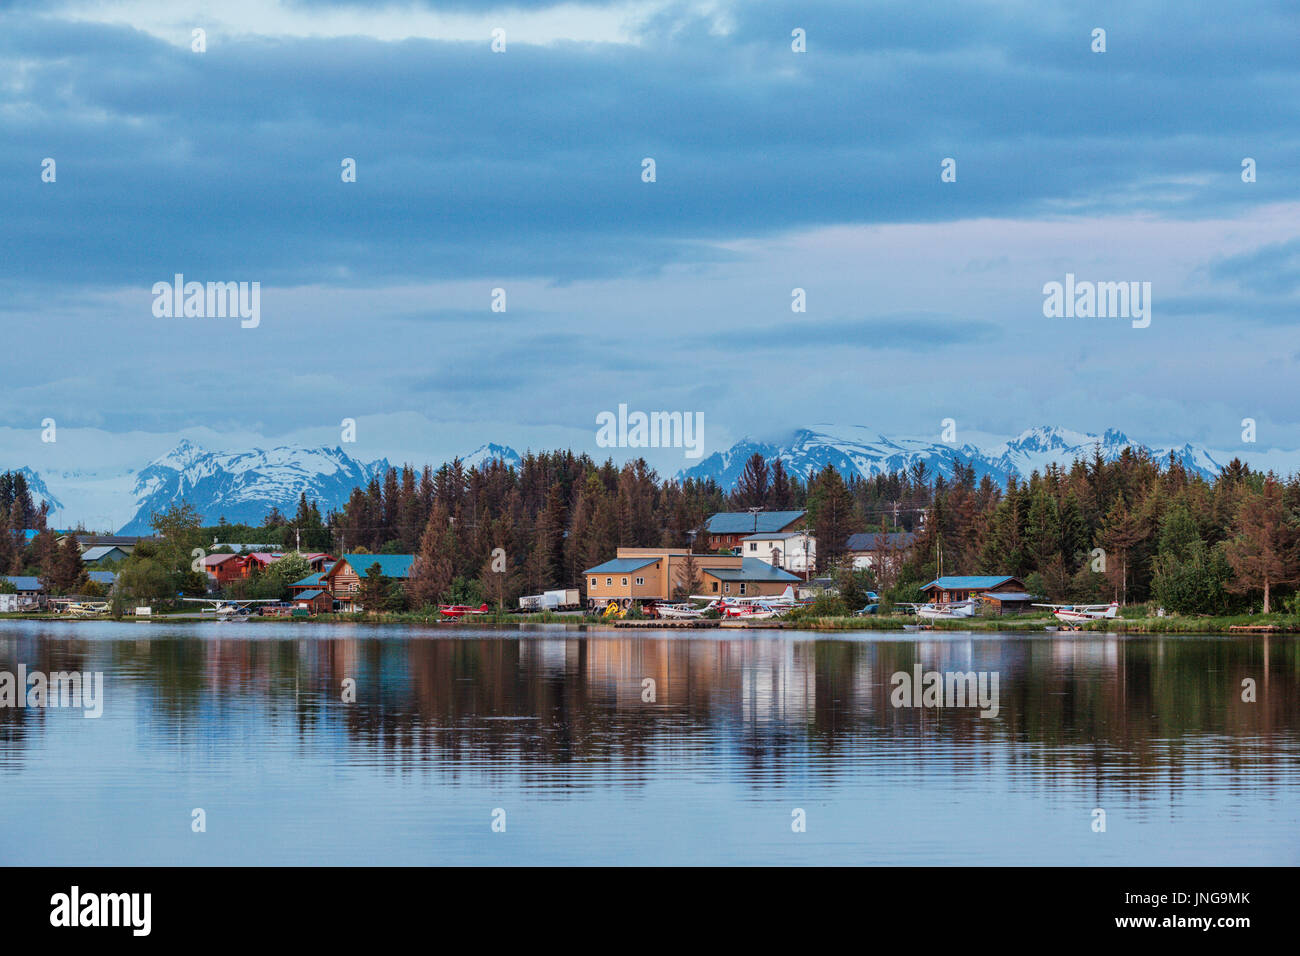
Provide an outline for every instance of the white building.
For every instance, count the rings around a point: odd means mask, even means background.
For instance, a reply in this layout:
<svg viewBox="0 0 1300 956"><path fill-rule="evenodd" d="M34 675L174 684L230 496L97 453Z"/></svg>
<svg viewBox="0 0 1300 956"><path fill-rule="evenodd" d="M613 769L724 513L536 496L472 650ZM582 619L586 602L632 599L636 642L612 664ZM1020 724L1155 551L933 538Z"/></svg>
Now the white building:
<svg viewBox="0 0 1300 956"><path fill-rule="evenodd" d="M764 532L743 537L740 543L740 554L746 558L757 558L773 566L795 574L803 575L814 571L816 563L816 538L811 533L799 532Z"/></svg>

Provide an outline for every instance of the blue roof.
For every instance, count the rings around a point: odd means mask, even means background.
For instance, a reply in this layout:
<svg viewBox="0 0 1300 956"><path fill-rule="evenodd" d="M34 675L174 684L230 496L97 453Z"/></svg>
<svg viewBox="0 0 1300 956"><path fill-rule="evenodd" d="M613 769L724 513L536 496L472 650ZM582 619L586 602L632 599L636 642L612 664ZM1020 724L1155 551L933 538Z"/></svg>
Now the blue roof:
<svg viewBox="0 0 1300 956"><path fill-rule="evenodd" d="M307 576L289 585L291 587L302 587L321 584L326 572L321 571Z"/></svg>
<svg viewBox="0 0 1300 956"><path fill-rule="evenodd" d="M381 572L384 577L403 579L409 577L411 568L416 555L408 554L360 554L354 553L343 555L343 559L349 564L358 575L362 577L366 576L367 570L376 563L380 564Z"/></svg>
<svg viewBox="0 0 1300 956"><path fill-rule="evenodd" d="M928 590L932 588L937 588L945 590L984 590L991 589L1009 581L1016 581L1016 577L1010 576L943 576L923 586L919 590Z"/></svg>
<svg viewBox="0 0 1300 956"><path fill-rule="evenodd" d="M116 579L116 573L109 571L88 571L88 579L97 583L112 585Z"/></svg>
<svg viewBox="0 0 1300 956"><path fill-rule="evenodd" d="M759 558L743 558L741 567L708 568L704 566L703 571L722 581L771 582L797 582L802 580L797 576L760 560Z"/></svg>
<svg viewBox="0 0 1300 956"><path fill-rule="evenodd" d="M655 563L661 559L653 557L649 558L616 558L586 570L583 574L603 574L628 573Z"/></svg>
<svg viewBox="0 0 1300 956"><path fill-rule="evenodd" d="M38 578L34 576L5 576L5 580L9 582L19 591L38 591L42 590Z"/></svg>
<svg viewBox="0 0 1300 956"><path fill-rule="evenodd" d="M303 592L295 596L294 600L308 600L313 599L325 593L322 589L316 589Z"/></svg>
<svg viewBox="0 0 1300 956"><path fill-rule="evenodd" d="M784 530L787 526L805 516L806 511L767 511L755 513L745 512L722 512L714 514L709 520L706 526L708 532L714 534L752 534L760 532L776 532Z"/></svg>

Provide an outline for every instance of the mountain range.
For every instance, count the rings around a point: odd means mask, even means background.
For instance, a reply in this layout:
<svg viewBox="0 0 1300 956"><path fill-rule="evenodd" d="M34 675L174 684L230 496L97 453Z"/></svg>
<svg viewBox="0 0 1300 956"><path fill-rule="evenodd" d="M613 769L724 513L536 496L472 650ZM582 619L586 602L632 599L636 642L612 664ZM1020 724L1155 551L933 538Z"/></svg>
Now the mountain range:
<svg viewBox="0 0 1300 956"><path fill-rule="evenodd" d="M772 443L743 439L724 452L716 453L677 474L679 478L713 478L727 490L734 486L750 457L757 452L770 464L779 459L787 471L805 480L829 464L846 477L854 474L864 478L909 469L918 462L924 463L928 474L952 478L955 462L973 467L978 480L986 475L1001 485L1013 475L1023 479L1055 462L1067 468L1077 459L1091 459L1098 446L1105 461L1116 460L1126 449L1143 450L1163 461L1171 454L1190 471L1210 478L1218 474L1222 463L1213 453L1190 444L1171 448L1144 446L1113 428L1099 435L1050 426L1032 427L1011 440L985 448L968 443L961 444L905 438L891 439L860 426L821 426L796 430L786 441Z"/></svg>
<svg viewBox="0 0 1300 956"><path fill-rule="evenodd" d="M107 500L118 501L113 513L131 516L118 530L123 534L148 533L150 516L183 499L196 507L208 524L220 520L259 524L272 507L292 516L303 493L324 512L343 507L353 488L363 486L390 466L386 458L365 462L349 456L341 447L279 447L232 452L210 451L189 440L182 440L170 451L133 472L96 475L92 472L70 472L44 476L29 467L21 466L35 497L51 502L51 524L64 528L108 510ZM1107 461L1117 459L1125 449L1143 450L1162 462L1172 454L1189 471L1212 479L1235 453L1213 452L1190 443L1172 448L1142 445L1113 428L1097 435L1048 425L1031 428L1009 440L980 445L909 438L889 438L860 426L820 425L796 430L785 440L764 442L746 438L676 474L677 478L713 478L727 490L734 486L750 456L758 452L770 464L779 458L788 471L804 479L830 464L842 474L868 477L925 464L928 475L952 476L957 461L973 467L978 479L986 475L1001 485L1013 476L1024 478L1054 462L1067 468L1077 459L1091 459L1096 447ZM467 469L494 458L518 468L522 460L516 450L502 444L486 444L461 458ZM108 530L108 520L86 521L95 530ZM1274 452L1290 462L1296 455Z"/></svg>

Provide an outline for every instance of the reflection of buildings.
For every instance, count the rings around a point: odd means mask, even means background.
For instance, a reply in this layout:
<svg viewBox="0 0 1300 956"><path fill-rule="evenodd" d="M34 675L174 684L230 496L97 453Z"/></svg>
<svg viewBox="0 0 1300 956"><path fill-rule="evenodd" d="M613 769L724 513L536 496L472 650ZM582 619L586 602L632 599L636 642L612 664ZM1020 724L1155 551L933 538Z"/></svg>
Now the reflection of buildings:
<svg viewBox="0 0 1300 956"><path fill-rule="evenodd" d="M504 768L589 764L588 770L631 769L646 779L657 769L698 765L704 754L775 772L834 773L842 758L926 761L932 754L961 755L965 766L997 756L1005 772L1039 786L1129 790L1153 800L1218 770L1236 787L1294 772L1300 642L1271 638L1242 640L1081 636L1062 638L926 634L923 639L837 639L770 631L722 638L646 633L593 638L576 631L447 638L435 632L339 626L207 625L174 633L143 625L124 640L82 640L96 625L52 625L18 639L0 637L0 669L105 669L110 714L122 699L150 734L238 747L296 732L304 748L355 747L373 762L399 772L492 772ZM931 671L996 671L1001 679L999 716L985 721L974 708L942 711L892 707L892 674L918 666ZM0 761L24 749L23 740L50 730L38 712L0 711ZM567 786L601 786L605 776L584 773L565 778ZM1240 700L1245 677L1257 684L1257 704ZM342 702L343 681L356 681L355 703ZM645 700L645 679L654 680L654 701Z"/></svg>

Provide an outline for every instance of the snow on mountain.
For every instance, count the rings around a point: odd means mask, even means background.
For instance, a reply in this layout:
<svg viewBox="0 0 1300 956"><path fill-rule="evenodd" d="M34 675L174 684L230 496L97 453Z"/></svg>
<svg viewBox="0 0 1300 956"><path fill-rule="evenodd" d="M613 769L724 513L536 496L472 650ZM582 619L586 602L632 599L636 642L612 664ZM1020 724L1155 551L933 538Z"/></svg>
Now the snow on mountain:
<svg viewBox="0 0 1300 956"><path fill-rule="evenodd" d="M1115 461L1126 449L1143 450L1159 460L1167 462L1171 449L1143 446L1113 428L1098 435L1049 426L1034 427L1002 444L987 448L907 438L891 439L860 426L817 425L815 429L798 429L785 444L769 444L743 439L725 452L716 453L678 474L678 478L715 478L723 488L730 489L742 473L745 461L757 451L770 463L779 458L788 471L805 479L830 464L843 475L869 478L879 474L907 470L922 461L929 476L952 477L954 465L959 462L974 468L977 480L987 475L1000 485L1013 475L1024 479L1054 463L1068 469L1075 460L1090 460L1098 446L1105 461ZM1219 473L1221 464L1211 452L1188 443L1171 451L1183 466L1210 479Z"/></svg>
<svg viewBox="0 0 1300 956"><path fill-rule="evenodd" d="M14 472L23 474L32 498L33 503L38 507L42 501L48 503L52 515L62 509L63 505L51 492L40 474L31 468L25 466L11 470Z"/></svg>
<svg viewBox="0 0 1300 956"><path fill-rule="evenodd" d="M493 459L501 460L508 467L519 468L522 464L522 458L513 448L493 443L489 443L481 446L460 460L467 471L480 466Z"/></svg>
<svg viewBox="0 0 1300 956"><path fill-rule="evenodd" d="M367 484L372 476L383 473L389 466L385 458L366 464L348 456L340 447L300 448L285 446L231 453L208 451L190 440L182 440L173 450L151 462L136 475L133 491L136 503L134 517L118 532L124 534L148 533L151 515L179 502L187 502L197 509L206 523L215 523L223 516L228 522L259 524L273 506L290 515L296 511L300 495L305 493L323 512L342 507L353 488Z"/></svg>

